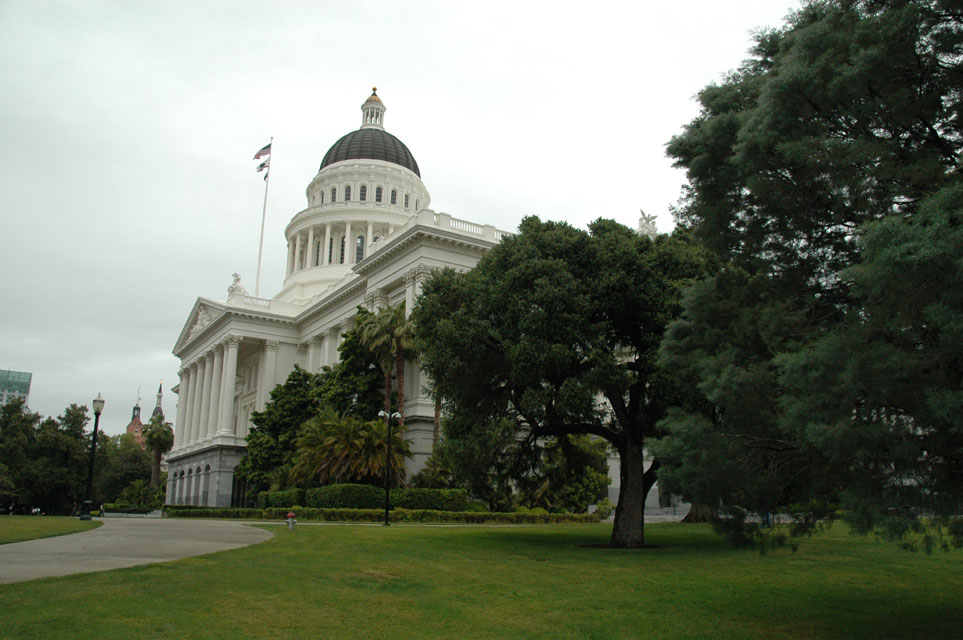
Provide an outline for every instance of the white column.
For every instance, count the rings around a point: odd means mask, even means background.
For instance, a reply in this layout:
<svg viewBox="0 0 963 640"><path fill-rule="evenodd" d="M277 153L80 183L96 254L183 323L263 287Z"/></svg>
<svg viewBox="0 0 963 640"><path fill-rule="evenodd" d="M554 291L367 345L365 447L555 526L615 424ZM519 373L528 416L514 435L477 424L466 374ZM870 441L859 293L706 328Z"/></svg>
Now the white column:
<svg viewBox="0 0 963 640"><path fill-rule="evenodd" d="M222 384L223 354L223 349L220 345L216 345L214 349L213 364L213 369L211 380L209 408L209 412L207 416L207 426L205 434L205 439L212 439L217 430L220 405L219 401Z"/></svg>
<svg viewBox="0 0 963 640"><path fill-rule="evenodd" d="M316 365L317 357L317 340L313 337L309 339L308 344L306 370L312 373L315 373L319 367Z"/></svg>
<svg viewBox="0 0 963 640"><path fill-rule="evenodd" d="M224 361L222 379L221 398L220 396L221 408L219 418L218 435L233 435L234 392L237 363L237 353L240 340L237 336L228 336L223 340L224 350Z"/></svg>
<svg viewBox="0 0 963 640"><path fill-rule="evenodd" d="M288 244L287 269L286 275L290 275L294 270L294 244L289 239Z"/></svg>
<svg viewBox="0 0 963 640"><path fill-rule="evenodd" d="M209 418L214 356L213 349L204 353L204 369L203 386L201 394L201 405L199 426L197 440L203 440L207 435Z"/></svg>
<svg viewBox="0 0 963 640"><path fill-rule="evenodd" d="M314 228L313 226L309 228L308 232L307 253L305 262L308 268L315 266L314 263Z"/></svg>
<svg viewBox="0 0 963 640"><path fill-rule="evenodd" d="M405 274L405 314L407 318L409 316L414 305L415 295L415 288L416 274L412 271L410 271Z"/></svg>
<svg viewBox="0 0 963 640"><path fill-rule="evenodd" d="M263 411L265 404L270 398L270 393L275 388L276 380L277 357L278 341L265 341L264 351L262 379L262 383L258 390L255 410Z"/></svg>
<svg viewBox="0 0 963 640"><path fill-rule="evenodd" d="M297 357L299 366L300 366L306 370L309 370L310 366L310 362L308 360L308 343L299 343L297 347Z"/></svg>
<svg viewBox="0 0 963 640"><path fill-rule="evenodd" d="M326 224L321 251L321 257L322 255L321 264L326 267L329 263L328 253L331 235L331 224Z"/></svg>
<svg viewBox="0 0 963 640"><path fill-rule="evenodd" d="M200 403L199 399L200 393L199 391L200 387L199 380L201 376L200 364L200 360L195 360L191 365L191 380L187 418L188 424L188 429L185 433L185 439L184 444L187 445L193 442L196 435L197 415Z"/></svg>
<svg viewBox="0 0 963 640"><path fill-rule="evenodd" d="M189 384L189 369L184 367L179 370L179 376L177 408L174 429L175 439L174 448L179 448L183 442L183 437L187 404L187 388Z"/></svg>
<svg viewBox="0 0 963 640"><path fill-rule="evenodd" d="M197 372L196 399L193 408L191 431L191 442L195 442L199 440L203 433L202 417L203 415L202 410L204 398L203 390L206 373L206 359L205 354L198 358L197 365Z"/></svg>
<svg viewBox="0 0 963 640"><path fill-rule="evenodd" d="M293 271L300 271L303 267L301 256L302 246L302 236L301 232L298 232L296 238L296 244L294 262L295 267Z"/></svg>
<svg viewBox="0 0 963 640"><path fill-rule="evenodd" d="M348 265L353 264L353 255L354 253L353 248L354 244L352 239L351 224L350 222L346 222L345 237L345 244L346 258L344 264Z"/></svg>
<svg viewBox="0 0 963 640"><path fill-rule="evenodd" d="M364 243L365 249L364 258L368 257L368 248L371 244L373 240L373 223L369 221L367 225L367 232Z"/></svg>

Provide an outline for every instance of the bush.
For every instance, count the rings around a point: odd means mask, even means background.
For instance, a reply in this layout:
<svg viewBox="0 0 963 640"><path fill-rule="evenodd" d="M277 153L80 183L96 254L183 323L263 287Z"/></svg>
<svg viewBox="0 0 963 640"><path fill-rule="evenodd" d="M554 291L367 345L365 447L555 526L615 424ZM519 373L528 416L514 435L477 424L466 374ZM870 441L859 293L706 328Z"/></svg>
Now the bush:
<svg viewBox="0 0 963 640"><path fill-rule="evenodd" d="M105 503L103 506L105 512L121 513L144 514L148 513L154 509L151 507L146 507L125 503Z"/></svg>
<svg viewBox="0 0 963 640"><path fill-rule="evenodd" d="M356 484L335 484L308 490L302 503L311 508L318 508L377 509L384 506L384 490L370 485Z"/></svg>
<svg viewBox="0 0 963 640"><path fill-rule="evenodd" d="M468 498L467 491L463 489L434 489L416 488L414 489L404 489L392 493L391 499L392 505L400 508L413 509L462 512L468 509Z"/></svg>
<svg viewBox="0 0 963 640"><path fill-rule="evenodd" d="M484 502L475 500L470 502L469 503L464 511L470 512L479 513L486 513L490 511L488 507Z"/></svg>
<svg viewBox="0 0 963 640"><path fill-rule="evenodd" d="M396 522L452 523L472 524L477 523L525 524L548 523L593 523L599 521L597 514L505 513L459 512L428 510L395 509L389 512L389 521ZM284 520L289 510L278 508L256 509L228 508L197 508L193 509L171 509L168 513L169 517L223 518ZM304 521L383 522L384 509L316 508L306 507L296 512L297 519Z"/></svg>
<svg viewBox="0 0 963 640"><path fill-rule="evenodd" d="M596 512L601 520L607 519L611 514L614 508L612 504L608 498L604 498L598 502Z"/></svg>

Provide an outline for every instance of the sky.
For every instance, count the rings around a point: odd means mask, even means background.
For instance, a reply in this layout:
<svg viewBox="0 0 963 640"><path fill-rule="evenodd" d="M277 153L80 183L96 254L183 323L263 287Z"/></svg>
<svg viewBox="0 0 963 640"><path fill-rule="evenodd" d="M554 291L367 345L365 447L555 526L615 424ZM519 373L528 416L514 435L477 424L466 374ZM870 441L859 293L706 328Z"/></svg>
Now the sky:
<svg viewBox="0 0 963 640"><path fill-rule="evenodd" d="M656 215L659 229L667 232L686 177L665 155L665 144L699 113L695 95L746 59L754 30L780 26L799 0L562 1L467 2L138 0L0 1L0 146L7 163L0 175L0 368L33 373L29 407L45 416L59 416L70 403L87 404L100 392L106 402L100 425L109 434L123 433L139 393L147 416L162 380L167 419L175 417L178 359L170 354L197 296L223 300L235 271L248 291L254 290L265 182L251 157L274 136L260 294L268 298L282 288L285 262L284 226L306 206L305 190L330 145L361 124L360 107L375 85L387 109L384 128L404 141L417 160L434 210L512 232L527 214L582 227L602 216L636 228L641 210Z"/></svg>

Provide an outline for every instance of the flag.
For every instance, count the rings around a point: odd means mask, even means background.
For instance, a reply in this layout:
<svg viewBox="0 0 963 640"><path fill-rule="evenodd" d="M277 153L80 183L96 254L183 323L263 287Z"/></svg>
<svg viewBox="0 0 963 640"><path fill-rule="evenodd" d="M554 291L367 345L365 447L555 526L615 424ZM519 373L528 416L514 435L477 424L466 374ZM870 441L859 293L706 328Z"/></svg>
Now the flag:
<svg viewBox="0 0 963 640"><path fill-rule="evenodd" d="M269 168L270 164L270 157L267 158L269 159L267 159L260 164L257 168L257 172L259 172L264 171L264 170Z"/></svg>
<svg viewBox="0 0 963 640"><path fill-rule="evenodd" d="M253 159L258 159L264 156L269 156L271 152L271 142L269 144L260 149L255 155Z"/></svg>

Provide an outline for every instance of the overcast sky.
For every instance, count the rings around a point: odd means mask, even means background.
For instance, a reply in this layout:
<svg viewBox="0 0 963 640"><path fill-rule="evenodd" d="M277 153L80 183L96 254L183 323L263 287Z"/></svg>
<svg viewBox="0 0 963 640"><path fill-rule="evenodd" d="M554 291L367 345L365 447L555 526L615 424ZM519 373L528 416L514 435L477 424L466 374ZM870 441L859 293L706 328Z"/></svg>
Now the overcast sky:
<svg viewBox="0 0 963 640"><path fill-rule="evenodd" d="M122 433L140 390L145 415L149 415L158 383L176 384L179 361L170 353L197 296L224 300L233 271L253 293L264 185L251 156L275 136L260 295L276 294L284 277L286 222L306 205L305 189L333 141L360 126L360 106L375 85L386 106L385 128L403 140L417 159L435 211L513 231L523 216L532 214L581 226L601 216L637 227L640 208L658 216L659 230L668 231L685 176L664 155L664 144L698 113L694 95L745 59L755 28L780 26L796 0L677 0L673 2L400 2L89 0L69 2L0 0L0 136L6 164L0 175L2 226L0 233L0 368L33 372L29 407L45 415L58 416L69 403L88 404L100 392L107 402L100 425L110 434ZM173 421L177 397L167 392L163 409Z"/></svg>

